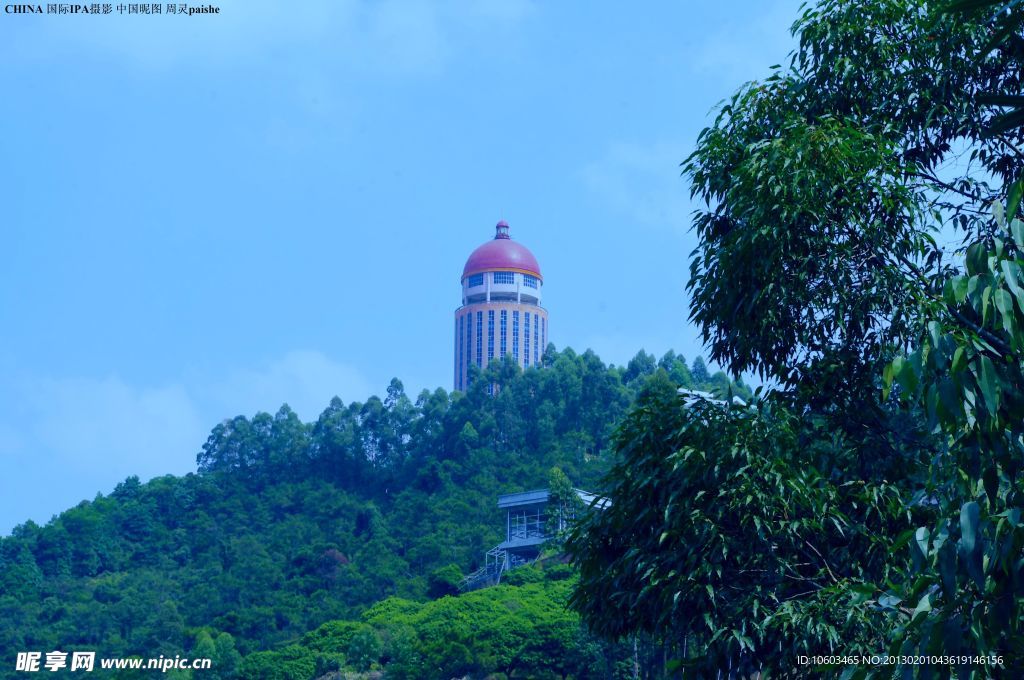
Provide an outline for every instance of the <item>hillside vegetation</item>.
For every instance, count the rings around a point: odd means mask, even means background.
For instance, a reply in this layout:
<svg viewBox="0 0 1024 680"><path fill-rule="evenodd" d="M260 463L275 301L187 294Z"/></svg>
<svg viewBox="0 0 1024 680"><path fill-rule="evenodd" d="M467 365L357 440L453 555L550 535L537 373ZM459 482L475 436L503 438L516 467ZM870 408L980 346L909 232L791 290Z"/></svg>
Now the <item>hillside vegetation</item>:
<svg viewBox="0 0 1024 680"><path fill-rule="evenodd" d="M699 358L690 366L670 351L659 361L641 351L625 368L605 365L595 354L547 349L543 367L522 371L512 362L497 363L476 378L470 392L425 391L412 400L394 379L384 397L348 404L334 398L315 422L303 423L290 408L222 421L202 446L195 475L161 477L144 484L131 477L109 494L67 510L45 526L25 522L0 541L0 649L6 650L0 677L13 677L14 651L95 650L98 656L211 656L218 661L210 677L236 677L243 656L252 677L306 677L307 663L299 675L256 673L260 649L283 655L326 622L344 620L370 624L381 607L400 603L410 629L428 641L446 638L428 630L441 611L421 603L452 592L460 576L481 565L485 551L502 540L497 494L546 486L549 470L557 466L579 487L594 488L612 461L611 435L642 386L652 379L721 392L730 388L724 373L710 377ZM558 613L542 618L551 635L576 635L576 617L564 612L565 582L540 579L544 584L472 595L438 607L461 607L459 617L493 622L495 602L518 602L504 616L517 620L516 608ZM446 651L424 648L428 658L494 658L476 666L513 672L505 652L472 650L476 637L470 635ZM341 646L316 643L315 649L348 654L355 667L371 668L380 660L351 654L347 639Z"/></svg>

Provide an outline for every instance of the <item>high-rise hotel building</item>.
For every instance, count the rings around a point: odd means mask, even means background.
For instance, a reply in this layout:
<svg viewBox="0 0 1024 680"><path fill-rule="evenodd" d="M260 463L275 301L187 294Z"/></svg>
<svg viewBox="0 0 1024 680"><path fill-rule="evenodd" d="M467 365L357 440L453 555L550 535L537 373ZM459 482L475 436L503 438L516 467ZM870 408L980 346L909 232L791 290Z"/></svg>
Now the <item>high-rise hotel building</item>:
<svg viewBox="0 0 1024 680"><path fill-rule="evenodd" d="M537 260L527 248L511 239L507 222L503 220L497 223L495 237L474 250L467 260L462 275L462 303L455 313L454 388L463 391L468 389L469 366L475 365L482 369L493 361L510 354L523 369L539 364L547 343L548 321L547 311L540 305L543 280Z"/></svg>

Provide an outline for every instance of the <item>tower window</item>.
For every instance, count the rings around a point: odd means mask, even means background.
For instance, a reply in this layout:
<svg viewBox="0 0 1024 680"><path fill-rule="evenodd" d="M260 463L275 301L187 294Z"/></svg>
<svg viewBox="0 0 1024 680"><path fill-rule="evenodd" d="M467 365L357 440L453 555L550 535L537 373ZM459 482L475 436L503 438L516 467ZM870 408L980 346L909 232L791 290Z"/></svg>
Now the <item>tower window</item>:
<svg viewBox="0 0 1024 680"><path fill-rule="evenodd" d="M524 314L524 358L523 356L524 366L530 366L530 319L531 315L528 312Z"/></svg>
<svg viewBox="0 0 1024 680"><path fill-rule="evenodd" d="M482 321L483 315L482 311L478 311L476 317L476 362L478 367L482 367L482 349L483 327L483 323Z"/></svg>
<svg viewBox="0 0 1024 680"><path fill-rule="evenodd" d="M493 282L496 284L514 284L514 272L493 272Z"/></svg>
<svg viewBox="0 0 1024 680"><path fill-rule="evenodd" d="M523 282L524 286L534 288L538 288L538 278L530 275L523 275Z"/></svg>
<svg viewBox="0 0 1024 680"><path fill-rule="evenodd" d="M481 272L480 274L475 274L468 277L468 287L473 287L482 286L484 282L484 276Z"/></svg>
<svg viewBox="0 0 1024 680"><path fill-rule="evenodd" d="M518 363L520 357L519 349L520 343L520 325L519 323L520 315L519 311L513 311L513 325L512 332L513 342L512 353Z"/></svg>
<svg viewBox="0 0 1024 680"><path fill-rule="evenodd" d="M456 332L457 333L458 359L456 372L457 378L457 388L462 391L463 388L463 382L462 373L464 350L464 338L463 333L465 316L459 316Z"/></svg>
<svg viewBox="0 0 1024 680"><path fill-rule="evenodd" d="M538 349L540 344L539 339L539 326L540 326L537 314L534 314L534 334L533 338L534 342L534 363L536 366L539 362L539 353Z"/></svg>
<svg viewBox="0 0 1024 680"><path fill-rule="evenodd" d="M468 381L469 367L472 362L472 316L470 314L465 316L466 323L465 326L466 363L465 368L465 372Z"/></svg>
<svg viewBox="0 0 1024 680"><path fill-rule="evenodd" d="M487 354L488 364L494 357L494 332L495 328L494 310L488 310L488 333Z"/></svg>
<svg viewBox="0 0 1024 680"><path fill-rule="evenodd" d="M507 310L501 310L500 315L500 356L504 357L507 352Z"/></svg>

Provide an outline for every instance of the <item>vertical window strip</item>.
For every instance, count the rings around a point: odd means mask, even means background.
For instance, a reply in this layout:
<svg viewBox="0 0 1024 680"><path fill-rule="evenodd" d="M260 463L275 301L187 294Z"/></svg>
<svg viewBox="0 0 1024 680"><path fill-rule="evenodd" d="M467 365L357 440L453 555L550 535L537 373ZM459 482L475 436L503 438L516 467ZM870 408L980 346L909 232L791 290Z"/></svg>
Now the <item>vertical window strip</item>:
<svg viewBox="0 0 1024 680"><path fill-rule="evenodd" d="M482 349L483 327L482 319L483 315L482 311L478 311L476 319L476 362L478 367L482 367Z"/></svg>
<svg viewBox="0 0 1024 680"><path fill-rule="evenodd" d="M534 360L534 365L539 365L539 342L538 338L539 330L539 324L538 315L534 314Z"/></svg>
<svg viewBox="0 0 1024 680"><path fill-rule="evenodd" d="M520 315L519 311L513 311L513 330L512 328L513 344L512 353L517 363L520 361L519 345L520 327L519 323Z"/></svg>
<svg viewBox="0 0 1024 680"><path fill-rule="evenodd" d="M530 366L530 313L524 313L524 354L523 358L524 366Z"/></svg>
<svg viewBox="0 0 1024 680"><path fill-rule="evenodd" d="M465 339L466 345L466 362L465 366L466 384L468 388L468 383L469 367L472 362L472 353L471 349L472 335L472 316L471 313L466 316Z"/></svg>
<svg viewBox="0 0 1024 680"><path fill-rule="evenodd" d="M465 315L459 315L458 322L456 329L458 352L458 357L456 365L457 387L460 391L463 389L463 362L464 340L463 330Z"/></svg>
<svg viewBox="0 0 1024 680"><path fill-rule="evenodd" d="M488 351L487 355L488 363L493 360L494 354L494 310L488 310Z"/></svg>
<svg viewBox="0 0 1024 680"><path fill-rule="evenodd" d="M500 357L504 358L507 352L507 310L501 310L500 315Z"/></svg>

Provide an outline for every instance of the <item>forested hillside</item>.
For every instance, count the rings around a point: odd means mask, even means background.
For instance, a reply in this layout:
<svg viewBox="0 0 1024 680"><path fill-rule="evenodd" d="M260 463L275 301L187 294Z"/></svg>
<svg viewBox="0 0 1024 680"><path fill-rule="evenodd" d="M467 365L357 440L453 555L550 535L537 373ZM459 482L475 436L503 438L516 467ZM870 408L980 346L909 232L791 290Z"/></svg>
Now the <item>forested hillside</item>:
<svg viewBox="0 0 1024 680"><path fill-rule="evenodd" d="M610 437L640 389L655 375L683 386L725 393L731 386L724 373L710 376L699 358L689 366L671 351L660 360L641 352L625 367L606 366L595 354L548 348L543 367L522 371L513 363L496 364L475 378L469 393L423 392L413 400L394 379L384 397L346 404L335 398L314 423L304 423L289 408L226 420L214 428L198 456L196 474L161 477L144 484L131 477L109 494L66 511L45 526L25 522L0 541L0 647L5 655L0 675L12 673L15 650L94 650L102 656L199 654L201 650L219 659L218 677L234 677L239 657L293 643L326 621L358 618L367 607L393 595L415 603L449 593L461 574L479 566L486 550L501 541L497 494L545 486L550 469L558 467L578 486L593 489L612 462Z"/></svg>
<svg viewBox="0 0 1024 680"><path fill-rule="evenodd" d="M570 565L528 566L509 572L502 585L421 603L392 597L367 609L358 619L330 621L291 644L271 651L255 652L238 663L238 677L283 680L294 678L333 677L329 674L338 669L352 676L381 669L387 677L403 680L444 680L450 678L635 678L634 665L646 669L659 667L663 662L661 651L648 644L614 643L593 636L581 627L579 615L566 605L576 581Z"/></svg>

